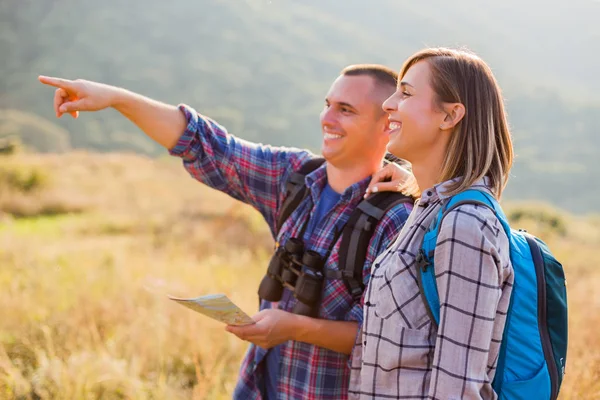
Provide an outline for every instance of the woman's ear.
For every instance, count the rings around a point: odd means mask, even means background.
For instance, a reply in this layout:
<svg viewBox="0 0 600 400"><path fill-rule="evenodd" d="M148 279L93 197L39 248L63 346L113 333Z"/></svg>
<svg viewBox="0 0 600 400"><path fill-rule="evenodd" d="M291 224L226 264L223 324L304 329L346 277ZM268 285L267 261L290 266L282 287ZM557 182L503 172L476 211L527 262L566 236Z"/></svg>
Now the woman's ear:
<svg viewBox="0 0 600 400"><path fill-rule="evenodd" d="M461 103L454 103L450 104L444 104L444 111L446 116L440 127L441 130L450 130L454 128L463 118L465 114L465 106Z"/></svg>

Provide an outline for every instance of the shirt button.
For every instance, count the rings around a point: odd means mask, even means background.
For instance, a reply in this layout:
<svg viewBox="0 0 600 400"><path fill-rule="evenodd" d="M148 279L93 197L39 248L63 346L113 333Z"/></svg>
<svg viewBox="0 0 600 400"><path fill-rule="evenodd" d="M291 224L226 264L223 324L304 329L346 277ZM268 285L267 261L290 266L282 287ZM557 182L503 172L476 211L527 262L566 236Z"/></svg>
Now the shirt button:
<svg viewBox="0 0 600 400"><path fill-rule="evenodd" d="M364 305L368 306L371 306L372 304L368 301L364 303L366 304Z"/></svg>
<svg viewBox="0 0 600 400"><path fill-rule="evenodd" d="M363 343L364 347L365 346L367 345L367 341L365 340Z"/></svg>
<svg viewBox="0 0 600 400"><path fill-rule="evenodd" d="M431 191L427 191L427 195L430 196L434 195L433 194Z"/></svg>

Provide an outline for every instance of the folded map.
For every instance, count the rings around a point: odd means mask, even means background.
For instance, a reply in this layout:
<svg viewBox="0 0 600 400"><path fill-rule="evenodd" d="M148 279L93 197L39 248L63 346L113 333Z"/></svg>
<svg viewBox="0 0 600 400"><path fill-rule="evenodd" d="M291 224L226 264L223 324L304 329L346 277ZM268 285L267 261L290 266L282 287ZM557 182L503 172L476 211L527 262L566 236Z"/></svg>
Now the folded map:
<svg viewBox="0 0 600 400"><path fill-rule="evenodd" d="M175 297L168 295L170 299L182 305L216 320L231 325L246 325L255 323L252 319L237 306L224 294L214 294L200 297L187 299Z"/></svg>

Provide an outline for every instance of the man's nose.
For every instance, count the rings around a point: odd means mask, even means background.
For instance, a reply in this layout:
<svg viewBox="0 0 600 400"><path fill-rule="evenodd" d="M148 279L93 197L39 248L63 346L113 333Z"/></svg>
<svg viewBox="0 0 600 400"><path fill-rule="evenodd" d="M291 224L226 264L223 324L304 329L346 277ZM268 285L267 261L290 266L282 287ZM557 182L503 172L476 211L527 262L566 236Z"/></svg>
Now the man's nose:
<svg viewBox="0 0 600 400"><path fill-rule="evenodd" d="M333 125L335 122L335 117L331 107L327 108L326 108L321 112L320 116L320 120L322 125Z"/></svg>

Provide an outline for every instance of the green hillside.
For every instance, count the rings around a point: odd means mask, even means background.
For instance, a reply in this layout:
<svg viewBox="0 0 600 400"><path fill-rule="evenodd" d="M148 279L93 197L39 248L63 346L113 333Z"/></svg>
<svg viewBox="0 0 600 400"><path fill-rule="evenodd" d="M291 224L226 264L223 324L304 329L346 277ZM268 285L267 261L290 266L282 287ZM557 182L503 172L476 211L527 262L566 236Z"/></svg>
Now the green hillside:
<svg viewBox="0 0 600 400"><path fill-rule="evenodd" d="M596 79L600 58L594 49L600 36L600 3L589 0L553 4L536 0L521 3L514 0L485 4L471 0L453 4L437 0L419 3L396 0L302 0L219 0L185 1L132 0L125 2L110 0L96 3L61 0L38 2L27 0L0 3L0 111L0 136L18 134L30 146L41 151L61 151L68 147L93 149L101 151L126 150L156 155L164 153L113 110L83 116L75 121L69 118L55 120L51 106L52 91L36 82L37 74L92 79L125 87L171 103L185 102L218 120L231 131L247 139L275 144L305 146L316 149L321 141L317 117L325 91L339 70L349 63L380 62L397 69L410 53L426 45L465 45L481 54L492 66L503 86L516 142L518 158L507 194L509 198L545 199L574 212L600 211L600 189L593 178L600 152L596 144L600 111L600 80ZM22 122L23 113L29 113L33 123Z"/></svg>

